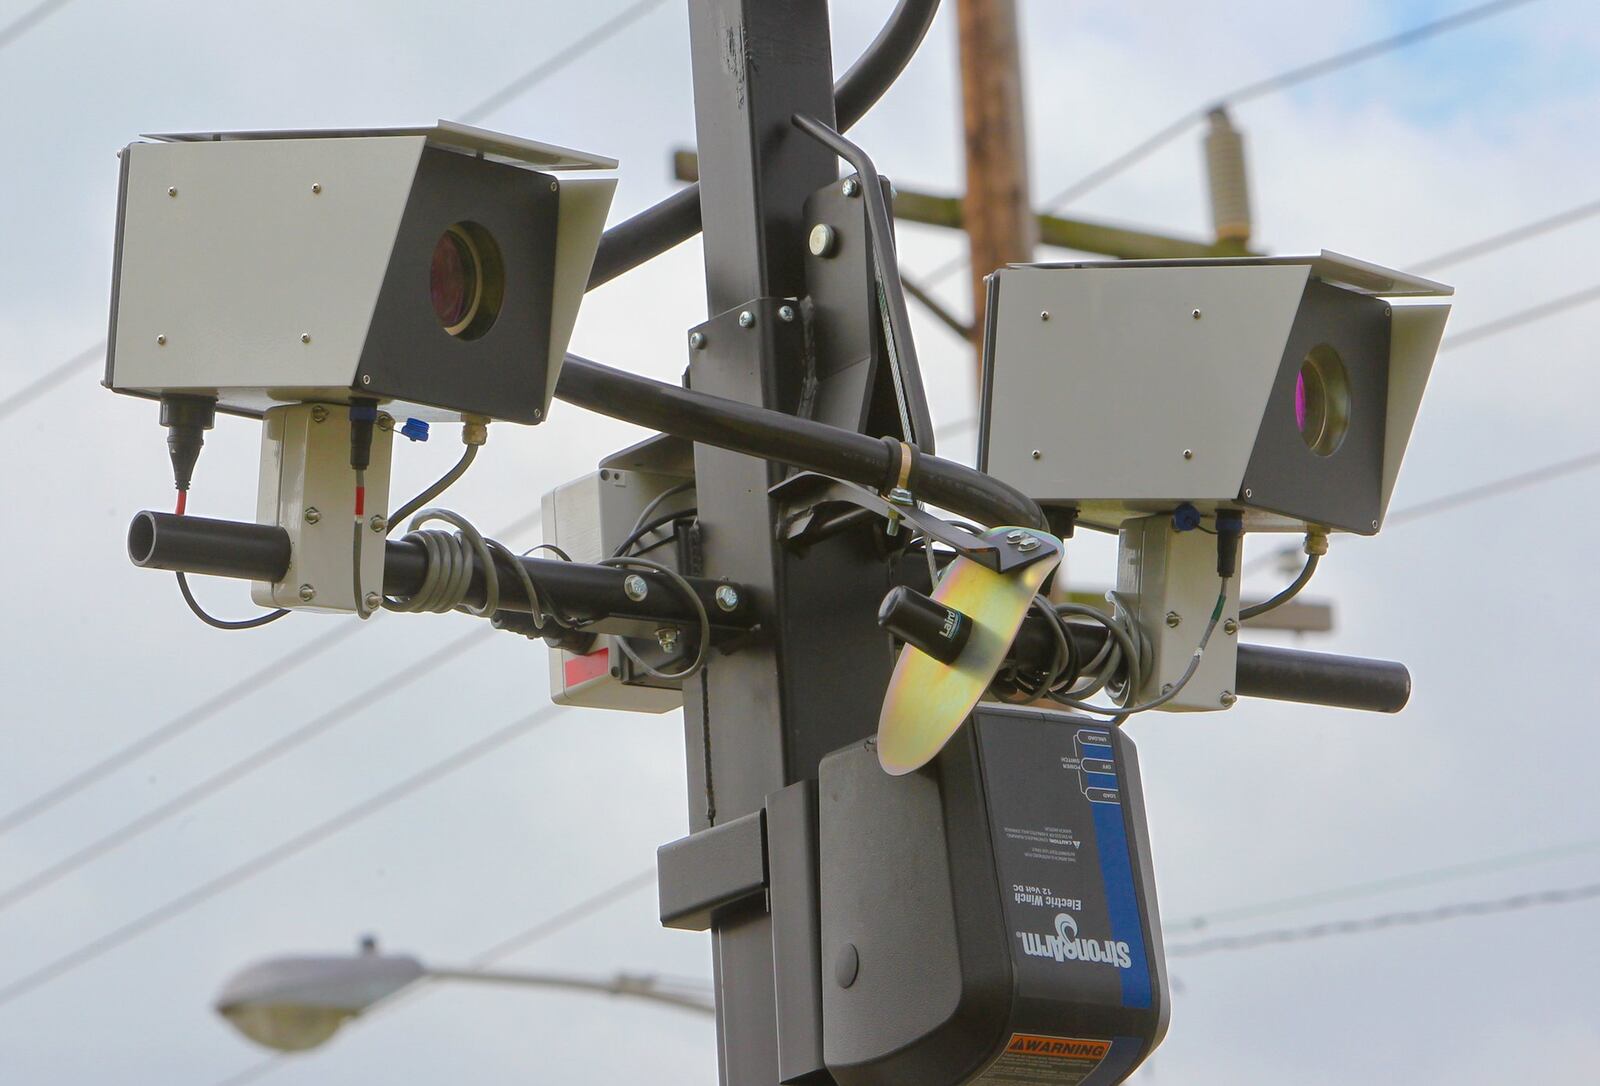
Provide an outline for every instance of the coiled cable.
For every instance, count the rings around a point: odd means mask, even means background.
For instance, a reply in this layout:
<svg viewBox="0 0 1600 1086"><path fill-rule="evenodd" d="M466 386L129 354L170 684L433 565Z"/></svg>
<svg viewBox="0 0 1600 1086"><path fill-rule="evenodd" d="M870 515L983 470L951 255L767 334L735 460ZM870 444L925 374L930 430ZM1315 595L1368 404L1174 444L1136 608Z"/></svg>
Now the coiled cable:
<svg viewBox="0 0 1600 1086"><path fill-rule="evenodd" d="M478 617L488 617L499 609L499 576L491 547L478 530L464 517L447 509L429 508L420 511L412 520L405 539L420 544L425 552L426 564L423 582L415 594L403 599L384 596L383 606L390 611L445 613L456 609ZM465 604L475 566L481 561L486 599L480 608ZM439 520L459 529L454 533L438 530L420 530L420 525Z"/></svg>

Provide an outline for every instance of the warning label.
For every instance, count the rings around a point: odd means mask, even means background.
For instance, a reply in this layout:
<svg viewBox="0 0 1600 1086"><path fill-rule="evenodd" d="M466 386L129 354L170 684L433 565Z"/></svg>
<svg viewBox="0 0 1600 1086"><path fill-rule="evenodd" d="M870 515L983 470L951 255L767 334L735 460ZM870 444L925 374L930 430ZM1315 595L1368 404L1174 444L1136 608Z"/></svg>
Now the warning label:
<svg viewBox="0 0 1600 1086"><path fill-rule="evenodd" d="M1109 1041L1014 1033L1002 1054L972 1082L977 1086L1078 1086L1104 1061L1112 1046Z"/></svg>

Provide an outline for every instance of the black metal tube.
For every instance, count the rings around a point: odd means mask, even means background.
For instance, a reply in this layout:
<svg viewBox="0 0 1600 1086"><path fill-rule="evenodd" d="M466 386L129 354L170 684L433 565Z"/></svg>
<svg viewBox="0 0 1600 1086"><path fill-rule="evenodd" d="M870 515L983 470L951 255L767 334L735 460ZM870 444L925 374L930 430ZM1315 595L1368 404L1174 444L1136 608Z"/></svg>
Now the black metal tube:
<svg viewBox="0 0 1600 1086"><path fill-rule="evenodd" d="M881 490L894 485L900 469L900 445L818 422L667 384L567 354L555 394L562 400L590 410L684 438L814 471ZM1046 521L1037 504L1017 489L967 466L920 454L914 460L909 482L914 492L926 501L988 524L1045 528Z"/></svg>
<svg viewBox="0 0 1600 1086"><path fill-rule="evenodd" d="M1236 695L1385 713L1400 712L1410 698L1411 682L1408 669L1402 663L1241 643L1238 648ZM1044 618L1030 614L1013 645L1012 658L1035 670L1047 670L1056 645ZM1086 623L1068 623L1072 637L1079 650L1079 658L1086 660L1098 652L1107 635L1103 627Z"/></svg>
<svg viewBox="0 0 1600 1086"><path fill-rule="evenodd" d="M698 613L674 581L657 573L543 559L518 558L540 591L544 614L557 613L587 623L591 632L637 632L634 628L698 624ZM290 551L289 533L277 527L144 511L135 516L129 532L129 557L140 567L263 581L279 581L288 571ZM399 597L413 595L422 586L427 560L421 544L403 539L386 541L384 592ZM748 593L735 586L737 601L731 609L718 602L716 592L724 584L702 578L687 578L716 630L745 632L759 620ZM507 611L528 612L532 609L520 580L508 569L499 569L500 608ZM478 607L485 601L483 570L475 569L465 602ZM623 586L630 574L643 578L647 590L642 599L633 600Z"/></svg>
<svg viewBox="0 0 1600 1086"><path fill-rule="evenodd" d="M137 567L274 582L284 577L290 564L291 546L288 533L279 527L147 511L135 514L128 531L128 556Z"/></svg>
<svg viewBox="0 0 1600 1086"><path fill-rule="evenodd" d="M889 88L918 49L938 9L940 0L901 0L884 27L854 65L835 83L835 111L839 131L846 131L862 117ZM596 288L700 232L702 223L699 186L695 183L604 232L588 281L588 289Z"/></svg>

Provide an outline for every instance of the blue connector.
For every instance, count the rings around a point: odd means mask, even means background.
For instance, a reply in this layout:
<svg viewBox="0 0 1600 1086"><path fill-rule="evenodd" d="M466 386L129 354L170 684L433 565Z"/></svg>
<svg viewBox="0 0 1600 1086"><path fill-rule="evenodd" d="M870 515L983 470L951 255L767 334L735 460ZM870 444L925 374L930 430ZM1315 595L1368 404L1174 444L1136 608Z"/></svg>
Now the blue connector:
<svg viewBox="0 0 1600 1086"><path fill-rule="evenodd" d="M426 442L429 437L429 426L427 422L416 418L408 418L399 431L403 436L414 442Z"/></svg>
<svg viewBox="0 0 1600 1086"><path fill-rule="evenodd" d="M1172 515L1172 525L1175 531L1182 533L1190 531L1200 526L1201 520L1201 513L1192 503L1184 502L1176 507Z"/></svg>

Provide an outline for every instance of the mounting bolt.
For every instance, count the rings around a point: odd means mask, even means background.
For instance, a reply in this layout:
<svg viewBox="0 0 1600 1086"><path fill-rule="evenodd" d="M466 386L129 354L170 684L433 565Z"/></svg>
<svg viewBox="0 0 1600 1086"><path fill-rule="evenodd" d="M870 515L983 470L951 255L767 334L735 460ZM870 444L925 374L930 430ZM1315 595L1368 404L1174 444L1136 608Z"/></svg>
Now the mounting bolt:
<svg viewBox="0 0 1600 1086"><path fill-rule="evenodd" d="M1219 702L1223 708L1231 708L1238 700L1236 695L1229 691L1225 691L1220 695Z"/></svg>
<svg viewBox="0 0 1600 1086"><path fill-rule="evenodd" d="M1028 552L1039 547L1040 542L1036 536L1028 535L1015 544L1019 551Z"/></svg>
<svg viewBox="0 0 1600 1086"><path fill-rule="evenodd" d="M1038 449L1031 450L1031 459L1038 460L1042 458L1042 451Z"/></svg>
<svg viewBox="0 0 1600 1086"><path fill-rule="evenodd" d="M165 346L167 342L167 337L163 334L158 334L156 341L159 346Z"/></svg>
<svg viewBox="0 0 1600 1086"><path fill-rule="evenodd" d="M311 341L311 335L307 332L301 332L300 339L303 344L309 344Z"/></svg>
<svg viewBox="0 0 1600 1086"><path fill-rule="evenodd" d="M167 191L169 197L174 198L178 195L178 190L174 187L169 187Z"/></svg>
<svg viewBox="0 0 1600 1086"><path fill-rule="evenodd" d="M535 408L532 413L535 422L543 418L543 410L539 408Z"/></svg>
<svg viewBox="0 0 1600 1086"><path fill-rule="evenodd" d="M361 375L361 383L365 386L370 385L372 380L370 375Z"/></svg>
<svg viewBox="0 0 1600 1086"><path fill-rule="evenodd" d="M1014 544L1019 542L1024 538L1026 538L1028 533L1021 529L1012 529L1006 536L1007 541Z"/></svg>
<svg viewBox="0 0 1600 1086"><path fill-rule="evenodd" d="M1048 310L1040 311L1040 320L1043 322L1047 322L1051 319L1051 315Z"/></svg>
<svg viewBox="0 0 1600 1086"><path fill-rule="evenodd" d="M313 194L320 194L322 191L322 187L320 183L314 182L311 186L311 190Z"/></svg>
<svg viewBox="0 0 1600 1086"><path fill-rule="evenodd" d="M369 518L368 524L370 529L374 532L381 533L387 529L387 522L385 517L376 514Z"/></svg>
<svg viewBox="0 0 1600 1086"><path fill-rule="evenodd" d="M309 507L304 510L303 519L307 524L315 524L319 522L321 518L320 511L315 507Z"/></svg>
<svg viewBox="0 0 1600 1086"><path fill-rule="evenodd" d="M316 597L316 590L311 584L302 584L298 590L298 596L304 602L310 602Z"/></svg>
<svg viewBox="0 0 1600 1086"><path fill-rule="evenodd" d="M1166 625L1170 628L1177 628L1181 623L1181 618L1180 614L1174 611L1169 611L1165 617Z"/></svg>
<svg viewBox="0 0 1600 1086"><path fill-rule="evenodd" d="M679 630L675 627L661 627L656 630L656 637L659 645L664 652L673 653L677 650L679 639Z"/></svg>
<svg viewBox="0 0 1600 1086"><path fill-rule="evenodd" d="M1236 620L1229 618L1223 622L1223 629L1225 634L1232 635L1236 634L1239 628L1239 624Z"/></svg>
<svg viewBox="0 0 1600 1086"><path fill-rule="evenodd" d="M824 258L832 256L837 246L837 235L835 230L827 224L817 224L812 229L809 236L809 250L815 256Z"/></svg>
<svg viewBox="0 0 1600 1086"><path fill-rule="evenodd" d="M1184 449L1182 455L1185 460L1192 460L1194 456L1193 449Z"/></svg>
<svg viewBox="0 0 1600 1086"><path fill-rule="evenodd" d="M386 413L379 413L377 420L377 426L379 430L387 432L392 430L394 424L394 420L392 416Z"/></svg>
<svg viewBox="0 0 1600 1086"><path fill-rule="evenodd" d="M688 340L689 344L692 349L699 350L703 349L706 345L707 340L705 335L701 332L695 331L690 333Z"/></svg>
<svg viewBox="0 0 1600 1086"><path fill-rule="evenodd" d="M366 610L370 612L377 610L382 602L382 598L378 592L367 592L363 599Z"/></svg>
<svg viewBox="0 0 1600 1086"><path fill-rule="evenodd" d="M749 328L755 325L756 319L754 313L749 310L745 310L740 312L738 319L740 327L745 328Z"/></svg>
<svg viewBox="0 0 1600 1086"><path fill-rule="evenodd" d="M1243 493L1245 498L1249 499L1253 497L1253 490L1249 488L1246 488Z"/></svg>
<svg viewBox="0 0 1600 1086"><path fill-rule="evenodd" d="M715 601L719 608L726 612L733 612L740 604L740 595L733 585L723 584L716 589L714 595Z"/></svg>
<svg viewBox="0 0 1600 1086"><path fill-rule="evenodd" d="M1374 531L1379 530L1379 521L1375 519L1371 522L1371 526Z"/></svg>
<svg viewBox="0 0 1600 1086"><path fill-rule="evenodd" d="M778 311L778 315L783 322L792 322L795 318L795 311L793 306L787 304L780 307Z"/></svg>
<svg viewBox="0 0 1600 1086"><path fill-rule="evenodd" d="M327 420L328 415L328 411L326 407L322 405L314 405L311 412L311 417L315 423L321 423Z"/></svg>
<svg viewBox="0 0 1600 1086"><path fill-rule="evenodd" d="M642 602L648 595L648 585L644 578L637 574L628 574L623 583L624 592L631 601Z"/></svg>
<svg viewBox="0 0 1600 1086"><path fill-rule="evenodd" d="M844 196L848 198L853 198L859 195L860 191L860 184L858 180L852 177L844 180L841 185L841 191Z"/></svg>
<svg viewBox="0 0 1600 1086"><path fill-rule="evenodd" d="M1198 320L1202 319L1202 311L1197 308L1192 311L1191 316L1193 320Z"/></svg>

